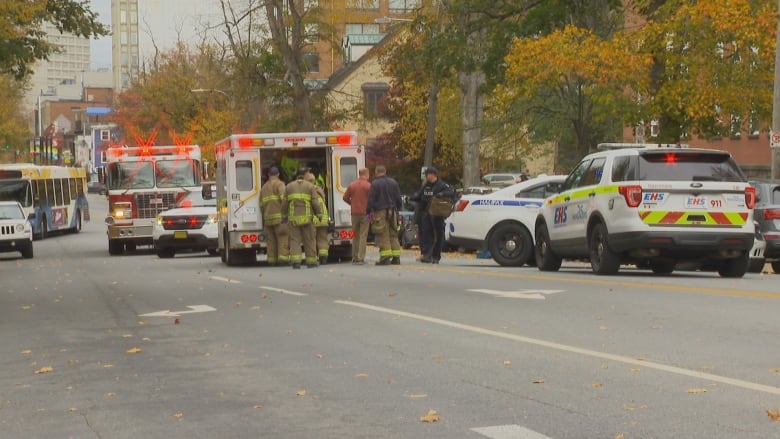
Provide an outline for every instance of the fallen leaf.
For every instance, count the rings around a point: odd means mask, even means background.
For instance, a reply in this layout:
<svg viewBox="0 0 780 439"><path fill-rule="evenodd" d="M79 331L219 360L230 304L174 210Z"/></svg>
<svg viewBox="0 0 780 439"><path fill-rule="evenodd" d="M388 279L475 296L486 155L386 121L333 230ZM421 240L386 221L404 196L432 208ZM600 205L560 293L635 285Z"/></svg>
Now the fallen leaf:
<svg viewBox="0 0 780 439"><path fill-rule="evenodd" d="M388 296L391 297L396 297L397 295L397 293L396 293L392 292L394 293L389 293Z"/></svg>
<svg viewBox="0 0 780 439"><path fill-rule="evenodd" d="M441 419L440 418L436 411L432 409L431 408L426 415L420 418L420 421L428 423L433 423L437 422Z"/></svg>
<svg viewBox="0 0 780 439"><path fill-rule="evenodd" d="M142 337L142 341L150 341L152 340L148 337L144 337L143 339Z"/></svg>
<svg viewBox="0 0 780 439"><path fill-rule="evenodd" d="M29 310L33 308L35 306L33 305L22 305L20 308L23 310Z"/></svg>
<svg viewBox="0 0 780 439"><path fill-rule="evenodd" d="M28 349L29 350L24 350L19 353L22 355L28 355L32 354L32 351Z"/></svg>
<svg viewBox="0 0 780 439"><path fill-rule="evenodd" d="M112 368L115 366L112 364L106 364L102 366L105 368Z"/></svg>
<svg viewBox="0 0 780 439"><path fill-rule="evenodd" d="M418 399L427 398L428 395L426 394L405 394L404 396L408 398L414 399Z"/></svg>
<svg viewBox="0 0 780 439"><path fill-rule="evenodd" d="M593 388L599 388L603 387L603 383L597 382L593 382L592 385Z"/></svg>
<svg viewBox="0 0 780 439"><path fill-rule="evenodd" d="M641 371L641 369L639 368L632 368L631 367L630 372L636 373Z"/></svg>
<svg viewBox="0 0 780 439"><path fill-rule="evenodd" d="M646 361L646 358L641 356L636 358L638 361Z"/></svg>
<svg viewBox="0 0 780 439"><path fill-rule="evenodd" d="M255 311L260 310L260 306L252 306L250 309L250 310Z"/></svg>
<svg viewBox="0 0 780 439"><path fill-rule="evenodd" d="M624 406L624 410L627 411L632 411L636 410L636 408L631 406L625 405Z"/></svg>
<svg viewBox="0 0 780 439"><path fill-rule="evenodd" d="M624 439L624 434L622 433L618 434L613 438L616 439Z"/></svg>
<svg viewBox="0 0 780 439"><path fill-rule="evenodd" d="M435 360L440 360L442 357L442 355L440 354L432 354L431 358Z"/></svg>
<svg viewBox="0 0 780 439"><path fill-rule="evenodd" d="M123 333L122 338L132 338L133 336L133 334L124 334Z"/></svg>
<svg viewBox="0 0 780 439"><path fill-rule="evenodd" d="M769 416L771 420L775 422L780 421L780 412L776 409L771 409L766 411L767 415Z"/></svg>
<svg viewBox="0 0 780 439"><path fill-rule="evenodd" d="M137 347L134 347L126 351L129 354L136 354L142 352L142 350L141 349Z"/></svg>
<svg viewBox="0 0 780 439"><path fill-rule="evenodd" d="M364 378L368 377L368 374L364 373L359 373L355 375L355 378Z"/></svg>
<svg viewBox="0 0 780 439"><path fill-rule="evenodd" d="M263 405L259 404L255 405L254 404L253 409L262 409L263 407Z"/></svg>
<svg viewBox="0 0 780 439"><path fill-rule="evenodd" d="M75 407L71 407L67 410L69 410L69 412L77 412L78 410L79 409Z"/></svg>
<svg viewBox="0 0 780 439"><path fill-rule="evenodd" d="M307 390L300 390L295 394L298 396L305 396L307 392L305 391Z"/></svg>
<svg viewBox="0 0 780 439"><path fill-rule="evenodd" d="M511 366L512 362L509 360L504 360L503 363L504 366Z"/></svg>
<svg viewBox="0 0 780 439"><path fill-rule="evenodd" d="M67 352L67 349L65 348L63 348L58 351L62 353Z"/></svg>
<svg viewBox="0 0 780 439"><path fill-rule="evenodd" d="M113 397L117 395L113 392L109 392L105 394L105 396L111 398L109 397Z"/></svg>
<svg viewBox="0 0 780 439"><path fill-rule="evenodd" d="M72 365L79 364L79 360L77 359L68 359L68 364Z"/></svg>
<svg viewBox="0 0 780 439"><path fill-rule="evenodd" d="M43 374L50 373L54 371L53 367L49 366L44 366L34 372L36 374Z"/></svg>
<svg viewBox="0 0 780 439"><path fill-rule="evenodd" d="M690 388L692 389L688 389L686 392L690 394L700 394L707 393L707 389L701 388Z"/></svg>
<svg viewBox="0 0 780 439"><path fill-rule="evenodd" d="M602 331L604 331L608 329L607 327L602 325L603 326L599 326L598 329Z"/></svg>
<svg viewBox="0 0 780 439"><path fill-rule="evenodd" d="M542 384L546 382L542 379L536 379L531 382L534 384Z"/></svg>
<svg viewBox="0 0 780 439"><path fill-rule="evenodd" d="M321 359L325 358L324 357L324 355L320 353L318 353L317 355L316 353L316 358Z"/></svg>
<svg viewBox="0 0 780 439"><path fill-rule="evenodd" d="M780 369L778 368L771 368L770 371L777 374L780 374ZM24 354L25 352L26 351L21 352ZM28 350L27 352L29 352Z"/></svg>
<svg viewBox="0 0 780 439"><path fill-rule="evenodd" d="M183 413L179 412L178 412L173 415L174 418L181 420L183 417L184 416Z"/></svg>

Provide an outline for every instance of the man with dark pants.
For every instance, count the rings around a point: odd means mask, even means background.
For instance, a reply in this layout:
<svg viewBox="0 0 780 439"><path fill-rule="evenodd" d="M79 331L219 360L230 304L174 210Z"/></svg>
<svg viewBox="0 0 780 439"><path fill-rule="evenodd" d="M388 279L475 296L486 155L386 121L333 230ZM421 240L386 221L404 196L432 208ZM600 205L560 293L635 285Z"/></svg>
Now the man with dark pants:
<svg viewBox="0 0 780 439"><path fill-rule="evenodd" d="M316 268L318 260L314 232L312 225L314 215L322 215L321 205L315 202L317 195L315 187L312 183L303 180L308 172L308 168L300 168L296 180L289 183L286 188L286 196L283 201L282 211L289 226L290 259L294 269L300 269L302 260L301 249L301 244L303 244L305 255L305 261L308 268Z"/></svg>
<svg viewBox="0 0 780 439"><path fill-rule="evenodd" d="M380 259L375 265L400 265L401 248L398 236L399 227L398 220L398 212L402 206L400 188L396 180L386 175L386 168L382 165L377 165L375 172L376 176L370 188L368 200L368 208L371 213L370 218L375 237L380 253Z"/></svg>
<svg viewBox="0 0 780 439"><path fill-rule="evenodd" d="M366 167L359 170L359 178L349 184L342 199L351 207L352 226L354 233L352 262L356 265L362 265L364 262L367 238L370 225L366 217L370 212L367 206L369 193L371 186L369 179L369 171Z"/></svg>
<svg viewBox="0 0 780 439"><path fill-rule="evenodd" d="M438 171L435 167L428 167L425 172L426 181L422 189L411 199L419 203L421 215L420 224L420 245L424 252L420 262L438 264L441 258L441 254L444 244L445 222L446 216L438 216L431 213L431 204L435 198L443 198L448 199L451 204L455 197L455 192L449 185L439 178Z"/></svg>

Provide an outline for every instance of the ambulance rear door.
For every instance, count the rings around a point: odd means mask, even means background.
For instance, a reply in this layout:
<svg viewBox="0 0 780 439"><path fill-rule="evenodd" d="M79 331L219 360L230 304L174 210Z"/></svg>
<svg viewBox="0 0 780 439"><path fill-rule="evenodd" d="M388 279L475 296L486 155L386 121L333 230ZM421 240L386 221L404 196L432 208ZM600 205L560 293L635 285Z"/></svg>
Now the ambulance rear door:
<svg viewBox="0 0 780 439"><path fill-rule="evenodd" d="M342 199L347 187L350 183L358 178L358 170L365 167L365 150L363 146L357 145L350 145L348 146L335 146L330 148L331 157L329 173L330 177L329 188L332 202L330 203L331 215L335 223L336 228L351 228L351 207Z"/></svg>
<svg viewBox="0 0 780 439"><path fill-rule="evenodd" d="M258 231L262 229L262 217L259 206L259 195L261 184L261 166L259 148L239 148L228 152L227 166L231 166L227 178L228 194L227 205L229 213L227 227L229 231Z"/></svg>

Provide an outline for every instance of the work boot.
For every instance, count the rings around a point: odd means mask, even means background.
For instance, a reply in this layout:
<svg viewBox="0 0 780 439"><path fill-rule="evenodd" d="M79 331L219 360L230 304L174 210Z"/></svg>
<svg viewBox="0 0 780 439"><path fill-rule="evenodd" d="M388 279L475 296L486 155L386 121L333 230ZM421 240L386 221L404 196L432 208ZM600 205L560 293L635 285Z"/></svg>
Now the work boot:
<svg viewBox="0 0 780 439"><path fill-rule="evenodd" d="M293 269L299 269L301 268L301 264L299 263L293 263L292 266Z"/></svg>
<svg viewBox="0 0 780 439"><path fill-rule="evenodd" d="M389 257L382 257L381 259L374 264L378 266L383 266L390 265L391 263L391 258Z"/></svg>
<svg viewBox="0 0 780 439"><path fill-rule="evenodd" d="M328 257L326 256L321 256L320 255L319 260L320 265L324 265L328 263L327 262Z"/></svg>
<svg viewBox="0 0 780 439"><path fill-rule="evenodd" d="M434 261L429 257L423 256L420 260L421 263L431 263Z"/></svg>
<svg viewBox="0 0 780 439"><path fill-rule="evenodd" d="M307 268L317 268L318 266L318 264L316 263L307 263Z"/></svg>
<svg viewBox="0 0 780 439"><path fill-rule="evenodd" d="M400 257L393 257L391 260L391 265L399 265L401 264Z"/></svg>

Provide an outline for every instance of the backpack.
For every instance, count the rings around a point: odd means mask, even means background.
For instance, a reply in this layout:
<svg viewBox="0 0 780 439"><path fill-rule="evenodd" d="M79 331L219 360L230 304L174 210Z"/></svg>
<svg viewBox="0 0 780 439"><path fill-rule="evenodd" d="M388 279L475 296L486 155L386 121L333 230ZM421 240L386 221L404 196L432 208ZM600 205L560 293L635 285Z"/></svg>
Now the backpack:
<svg viewBox="0 0 780 439"><path fill-rule="evenodd" d="M428 214L432 216L437 217L448 218L451 214L453 209L453 205L452 201L449 197L443 196L435 196L430 199L428 209Z"/></svg>

